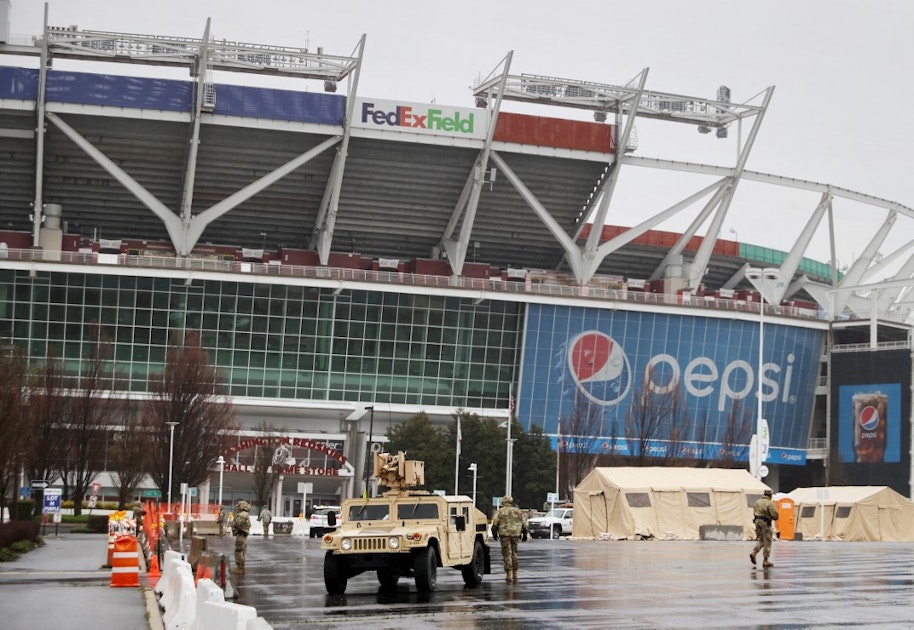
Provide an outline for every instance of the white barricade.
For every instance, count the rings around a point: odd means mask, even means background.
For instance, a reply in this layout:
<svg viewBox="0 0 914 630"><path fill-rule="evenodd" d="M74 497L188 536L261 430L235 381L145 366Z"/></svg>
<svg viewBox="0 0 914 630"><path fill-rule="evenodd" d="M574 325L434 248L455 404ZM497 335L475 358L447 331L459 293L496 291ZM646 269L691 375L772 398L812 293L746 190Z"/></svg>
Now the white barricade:
<svg viewBox="0 0 914 630"><path fill-rule="evenodd" d="M185 561L183 554L167 550L161 577L155 588L155 592L160 595L159 604L165 611L162 618L165 629L170 630L271 630L272 626L262 618L258 617L254 607L225 602L223 590L212 580L207 578L199 579L196 588L190 564Z"/></svg>
<svg viewBox="0 0 914 630"><path fill-rule="evenodd" d="M249 535L264 535L263 523L255 519L253 519L250 524Z"/></svg>
<svg viewBox="0 0 914 630"><path fill-rule="evenodd" d="M178 590L180 579L180 574L179 567L185 565L188 571L190 571L190 566L185 560L183 554L173 551L166 551L164 555L163 564L161 568L161 576L155 586L155 593L161 596L159 603L162 608L166 608L169 604L171 599Z"/></svg>
<svg viewBox="0 0 914 630"><path fill-rule="evenodd" d="M169 603L163 615L163 622L166 630L177 630L189 628L196 613L196 591L194 583L194 578L189 565L183 566L179 565L177 569L179 576L177 590L169 599Z"/></svg>
<svg viewBox="0 0 914 630"><path fill-rule="evenodd" d="M205 623L206 616L204 612L204 607L207 602L225 602L223 590L210 579L204 578L197 581L196 603L195 616L189 630L207 630L207 626Z"/></svg>
<svg viewBox="0 0 914 630"><path fill-rule="evenodd" d="M202 628L209 630L245 630L248 622L257 619L257 612L255 608L239 604L223 602L205 602L201 608L201 613L204 618Z"/></svg>

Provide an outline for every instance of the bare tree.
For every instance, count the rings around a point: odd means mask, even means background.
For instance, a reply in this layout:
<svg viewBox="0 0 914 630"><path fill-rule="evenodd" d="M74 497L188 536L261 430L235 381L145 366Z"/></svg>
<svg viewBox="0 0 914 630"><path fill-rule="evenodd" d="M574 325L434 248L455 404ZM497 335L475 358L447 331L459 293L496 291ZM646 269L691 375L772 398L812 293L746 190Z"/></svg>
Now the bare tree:
<svg viewBox="0 0 914 630"><path fill-rule="evenodd" d="M26 467L30 479L45 480L52 484L58 477L58 470L62 468L66 418L68 407L68 392L64 380L62 362L50 351L42 363L37 366L30 379L30 394L29 405L31 421L30 430L30 441L33 447L29 450Z"/></svg>
<svg viewBox="0 0 914 630"><path fill-rule="evenodd" d="M7 498L8 492L12 500L12 513L16 514L18 506L18 476L25 460L29 442L28 437L28 384L27 361L22 352L16 347L4 344L0 357L0 511L8 505Z"/></svg>
<svg viewBox="0 0 914 630"><path fill-rule="evenodd" d="M735 400L728 413L721 441L721 445L717 462L722 467L728 468L743 467L748 455L749 445L753 432L753 415L751 411L744 408L741 400Z"/></svg>
<svg viewBox="0 0 914 630"><path fill-rule="evenodd" d="M112 391L113 377L106 373L111 351L111 347L98 327L93 327L92 340L88 347L88 356L80 365L80 374L75 379L74 387L67 401L64 417L65 425L62 430L63 436L63 455L58 462L57 471L74 503L74 515L80 515L83 501L93 479L105 466L103 455L109 419L115 415L121 402Z"/></svg>
<svg viewBox="0 0 914 630"><path fill-rule="evenodd" d="M223 440L236 428L234 407L229 400L220 375L210 362L208 353L200 346L199 335L190 332L183 339L175 335L170 342L162 372L149 377L150 398L144 410L143 421L152 439L151 458L151 475L165 497L168 493L177 496L175 489L183 482L195 487L207 478L223 448ZM172 493L168 489L170 456L173 448ZM172 443L169 423L174 423L174 438Z"/></svg>
<svg viewBox="0 0 914 630"><path fill-rule="evenodd" d="M658 392L651 388L650 384L653 380L653 368L643 376L640 390L634 389L631 404L626 412L624 432L631 449L631 462L637 466L653 465L659 463L667 464L682 457L679 447L682 441L683 429L688 423L688 411L683 399L681 385L677 383L669 392Z"/></svg>
<svg viewBox="0 0 914 630"><path fill-rule="evenodd" d="M572 496L574 489L586 475L590 473L596 465L598 456L595 437L601 425L602 417L602 409L577 391L571 413L560 418L559 423L560 434L557 449L560 460L560 475L564 480L563 488L566 496Z"/></svg>
<svg viewBox="0 0 914 630"><path fill-rule="evenodd" d="M143 424L134 401L126 401L122 409L122 423L112 431L113 442L110 464L114 485L117 491L119 509L125 509L149 469L149 448L150 442L148 432Z"/></svg>
<svg viewBox="0 0 914 630"><path fill-rule="evenodd" d="M254 485L255 503L261 507L268 505L286 459L291 456L291 449L286 450L281 443L281 433L263 421L257 429L268 439L270 444L265 446L257 445L254 450L253 481Z"/></svg>

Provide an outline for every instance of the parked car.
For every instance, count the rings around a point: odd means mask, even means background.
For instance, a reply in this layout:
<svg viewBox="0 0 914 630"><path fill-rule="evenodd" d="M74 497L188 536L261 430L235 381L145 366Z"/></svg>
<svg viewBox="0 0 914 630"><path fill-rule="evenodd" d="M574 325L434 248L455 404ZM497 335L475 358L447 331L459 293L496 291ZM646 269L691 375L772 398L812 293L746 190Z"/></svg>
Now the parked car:
<svg viewBox="0 0 914 630"><path fill-rule="evenodd" d="M340 521L341 510L340 506L315 506L309 518L309 538L320 537L329 532L335 531ZM335 524L331 526L328 522L328 515L332 512L336 515Z"/></svg>
<svg viewBox="0 0 914 630"><path fill-rule="evenodd" d="M563 535L568 536L572 535L573 515L573 508L554 508L542 516L528 519L528 530L531 537L538 538L551 538L556 539Z"/></svg>

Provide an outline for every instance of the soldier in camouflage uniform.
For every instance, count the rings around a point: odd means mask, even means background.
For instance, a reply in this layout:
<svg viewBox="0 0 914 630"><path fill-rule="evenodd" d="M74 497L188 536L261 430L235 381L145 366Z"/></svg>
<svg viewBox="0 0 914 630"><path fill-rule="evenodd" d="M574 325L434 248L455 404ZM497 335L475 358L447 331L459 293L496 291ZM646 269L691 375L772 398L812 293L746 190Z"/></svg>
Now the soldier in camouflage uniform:
<svg viewBox="0 0 914 630"><path fill-rule="evenodd" d="M251 504L244 500L239 500L237 504L237 513L235 514L232 526L232 531L235 538L235 560L236 566L235 571L242 574L245 570L246 551L247 539L250 529L250 516Z"/></svg>
<svg viewBox="0 0 914 630"><path fill-rule="evenodd" d="M493 518L491 529L493 538L501 542L503 562L506 575L505 582L517 583L518 560L517 555L518 538L526 542L528 534L526 519L522 511L515 506L513 498L505 495L502 499L502 505Z"/></svg>
<svg viewBox="0 0 914 630"><path fill-rule="evenodd" d="M779 515L776 507L771 499L772 493L771 489L766 489L763 496L756 501L753 508L757 540L756 544L749 557L754 567L756 565L756 556L759 551L763 549L763 568L768 568L774 566L769 560L772 543L772 521L777 520Z"/></svg>

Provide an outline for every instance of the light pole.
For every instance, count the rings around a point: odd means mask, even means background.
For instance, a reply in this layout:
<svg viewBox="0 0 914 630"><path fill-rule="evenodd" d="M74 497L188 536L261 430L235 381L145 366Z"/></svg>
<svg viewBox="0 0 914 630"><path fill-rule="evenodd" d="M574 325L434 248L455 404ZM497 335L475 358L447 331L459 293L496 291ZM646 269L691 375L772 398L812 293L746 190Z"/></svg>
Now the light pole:
<svg viewBox="0 0 914 630"><path fill-rule="evenodd" d="M223 488L223 477L225 461L223 456L221 454L216 462L219 466L219 478L218 501L218 505L222 508Z"/></svg>
<svg viewBox="0 0 914 630"><path fill-rule="evenodd" d="M757 479L761 479L767 476L769 470L763 464L768 455L769 441L769 428L763 413L763 388L762 384L764 365L764 320L765 302L772 304L778 304L784 292L784 284L780 276L780 270L776 268L748 268L745 273L746 278L760 294L759 313L759 345L757 375L757 414L756 431L750 444L750 470Z"/></svg>
<svg viewBox="0 0 914 630"><path fill-rule="evenodd" d="M166 422L170 429L170 439L169 460L168 483L167 497L168 503L168 510L171 511L172 495L172 482L173 460L174 432L174 428L179 423L171 421L173 422Z"/></svg>
<svg viewBox="0 0 914 630"><path fill-rule="evenodd" d="M471 463L468 468L469 471L472 471L473 475L472 496L474 507L476 507L476 499L477 477L477 463Z"/></svg>
<svg viewBox="0 0 914 630"><path fill-rule="evenodd" d="M365 496L367 497L373 494L369 491L370 477L372 471L373 461L372 445L373 437L373 426L374 406L371 405L364 408L370 412L369 430L367 443L366 444L366 459L364 489L365 487Z"/></svg>

